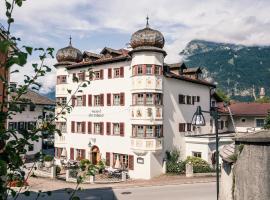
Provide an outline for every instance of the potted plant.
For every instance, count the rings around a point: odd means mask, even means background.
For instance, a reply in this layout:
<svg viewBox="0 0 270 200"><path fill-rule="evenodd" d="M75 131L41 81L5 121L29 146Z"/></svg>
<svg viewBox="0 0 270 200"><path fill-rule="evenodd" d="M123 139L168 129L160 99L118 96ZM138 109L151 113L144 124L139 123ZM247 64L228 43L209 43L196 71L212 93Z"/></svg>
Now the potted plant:
<svg viewBox="0 0 270 200"><path fill-rule="evenodd" d="M45 167L49 168L50 167L52 166L53 162L52 163L53 159L53 156L49 155L45 155L47 156L44 156L44 161Z"/></svg>

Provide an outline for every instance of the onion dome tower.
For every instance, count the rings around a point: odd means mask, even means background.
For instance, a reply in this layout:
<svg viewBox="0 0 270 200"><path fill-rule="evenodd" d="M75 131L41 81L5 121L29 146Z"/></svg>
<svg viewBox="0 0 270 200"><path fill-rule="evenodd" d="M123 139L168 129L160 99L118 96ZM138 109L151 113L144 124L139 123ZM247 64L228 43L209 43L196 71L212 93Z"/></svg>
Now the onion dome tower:
<svg viewBox="0 0 270 200"><path fill-rule="evenodd" d="M78 63L76 62L81 62L83 59L81 51L76 48L73 47L71 42L72 38L70 36L69 40L70 39L69 45L66 47L59 49L56 54L56 58L58 62L58 63L67 62L73 62Z"/></svg>
<svg viewBox="0 0 270 200"><path fill-rule="evenodd" d="M131 64L132 70L132 95L131 118L132 127L131 150L138 156L145 157L145 160L152 160L143 166L136 166L143 171L151 170L151 166L155 166L161 171L162 167L156 165L156 163L152 163L153 160L158 160L158 163L162 163L163 158L161 153L163 149L163 89L162 85L163 73L163 64L166 53L163 49L165 41L162 33L149 27L148 16L146 19L146 27L135 32L131 37L130 44L133 49L129 53L132 58ZM157 175L162 172L157 170Z"/></svg>

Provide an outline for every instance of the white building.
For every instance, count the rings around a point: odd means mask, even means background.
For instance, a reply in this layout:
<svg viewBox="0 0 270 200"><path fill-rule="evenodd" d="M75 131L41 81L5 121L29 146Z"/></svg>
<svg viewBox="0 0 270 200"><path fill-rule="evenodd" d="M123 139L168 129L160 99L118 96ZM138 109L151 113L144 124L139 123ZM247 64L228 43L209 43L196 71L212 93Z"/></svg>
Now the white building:
<svg viewBox="0 0 270 200"><path fill-rule="evenodd" d="M72 101L68 103L73 106L71 113L64 114L65 119L59 119L57 123L58 128L64 133L61 137L55 135L55 154L57 159L64 155L71 160L86 158L96 163L101 159L106 160L106 165L114 167L116 160L120 159L121 167L128 169L131 178L149 179L162 173L166 150L170 151L176 148L180 150L182 159L190 155L199 156L206 160L211 161L211 153L215 152L212 147L214 143L211 135L203 139L190 136L195 135L209 135L211 131L210 118L209 114L205 114L206 126L202 127L192 127L191 120L193 115L199 105L205 110L210 110L210 90L215 88L215 85L200 79L200 68L188 68L183 64L179 63L173 64L165 64L164 59L166 52L162 49L164 45L164 37L159 31L151 29L147 23L147 27L132 34L130 44L133 50L129 51L122 49L116 50L106 47L98 54L87 52L82 53L71 45L57 51L57 62L56 66L57 72L56 99L60 103L66 103L71 97ZM73 95L79 85L86 80L91 80L90 85ZM78 78L79 82L74 81L74 77ZM91 73L87 73L90 67ZM60 111L59 107L56 112Z"/></svg>
<svg viewBox="0 0 270 200"><path fill-rule="evenodd" d="M22 95L21 98L23 101L17 103L17 104L22 112L16 112L15 116L11 114L12 118L7 120L8 126L9 129L13 129L17 130L17 137L21 138L21 133L22 135L25 130L30 130L36 126L39 121L39 117L43 117L44 118L51 114L54 114L52 110L50 108L54 107L56 103L52 100L37 93L33 91L29 90L27 93ZM36 142L30 141L30 143L34 145L29 145L27 148L26 158L33 158L36 153L41 152L42 148L42 140L40 139ZM39 135L43 133L38 133Z"/></svg>

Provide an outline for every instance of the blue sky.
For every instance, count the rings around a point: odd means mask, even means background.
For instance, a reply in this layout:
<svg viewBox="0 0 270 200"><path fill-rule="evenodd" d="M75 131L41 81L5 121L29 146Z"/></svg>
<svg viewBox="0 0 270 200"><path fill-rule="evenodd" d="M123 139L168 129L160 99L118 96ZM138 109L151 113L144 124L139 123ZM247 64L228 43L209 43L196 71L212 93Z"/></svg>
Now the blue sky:
<svg viewBox="0 0 270 200"><path fill-rule="evenodd" d="M45 47L50 46L58 49L67 45L69 36L72 35L73 41L73 45L81 50L87 50L98 52L105 46L116 48L125 48L129 40L132 33L145 26L145 18L148 13L150 20L150 26L161 31L165 37L166 43L164 48L167 52L166 62L175 62L181 59L178 54L191 39L201 39L220 42L224 42L248 45L270 45L270 0L135 0L27 0L24 4L22 8L15 9L15 23L12 28L13 35L23 38L24 44L32 45L36 47ZM43 80L44 86L42 92L45 93L49 91L55 86L55 70ZM0 1L0 22L5 25L4 10L4 1ZM31 73L30 64L21 73ZM49 60L48 63L53 64L56 60ZM16 80L22 75L17 75L13 78ZM31 58L30 61L35 62L35 58Z"/></svg>

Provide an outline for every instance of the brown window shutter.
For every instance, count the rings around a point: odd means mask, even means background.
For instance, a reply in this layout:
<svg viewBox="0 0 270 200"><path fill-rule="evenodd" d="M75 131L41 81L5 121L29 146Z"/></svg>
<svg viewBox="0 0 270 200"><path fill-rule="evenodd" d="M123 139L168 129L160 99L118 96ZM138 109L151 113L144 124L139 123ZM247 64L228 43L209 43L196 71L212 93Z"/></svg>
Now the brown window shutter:
<svg viewBox="0 0 270 200"><path fill-rule="evenodd" d="M70 148L70 159L73 160L74 160L74 148Z"/></svg>
<svg viewBox="0 0 270 200"><path fill-rule="evenodd" d="M86 95L83 95L83 100L82 98L83 102L83 106L86 106Z"/></svg>
<svg viewBox="0 0 270 200"><path fill-rule="evenodd" d="M159 71L159 75L162 75L163 71L162 73L162 67L160 65Z"/></svg>
<svg viewBox="0 0 270 200"><path fill-rule="evenodd" d="M179 123L179 132L185 132L185 125L187 124L183 123Z"/></svg>
<svg viewBox="0 0 270 200"><path fill-rule="evenodd" d="M104 94L100 94L100 105L103 106L104 106Z"/></svg>
<svg viewBox="0 0 270 200"><path fill-rule="evenodd" d="M102 122L100 122L100 134L103 135L104 135L104 123Z"/></svg>
<svg viewBox="0 0 270 200"><path fill-rule="evenodd" d="M197 102L200 102L200 96L197 96Z"/></svg>
<svg viewBox="0 0 270 200"><path fill-rule="evenodd" d="M109 92L107 95L107 106L111 106L111 94Z"/></svg>
<svg viewBox="0 0 270 200"><path fill-rule="evenodd" d="M74 107L76 102L76 98L73 94L72 99L72 107Z"/></svg>
<svg viewBox="0 0 270 200"><path fill-rule="evenodd" d="M84 134L86 132L85 128L85 124L87 123L83 122L82 123L82 133Z"/></svg>
<svg viewBox="0 0 270 200"><path fill-rule="evenodd" d="M125 93L120 93L120 105L123 106L125 105Z"/></svg>
<svg viewBox="0 0 270 200"><path fill-rule="evenodd" d="M108 152L106 152L106 166L110 166L110 153Z"/></svg>
<svg viewBox="0 0 270 200"><path fill-rule="evenodd" d="M88 122L88 134L92 134L92 122Z"/></svg>
<svg viewBox="0 0 270 200"><path fill-rule="evenodd" d="M124 67L120 67L120 77L124 77Z"/></svg>
<svg viewBox="0 0 270 200"><path fill-rule="evenodd" d="M120 123L120 136L124 136L124 123Z"/></svg>
<svg viewBox="0 0 270 200"><path fill-rule="evenodd" d="M112 68L109 68L108 71L108 79L111 79L112 77Z"/></svg>
<svg viewBox="0 0 270 200"><path fill-rule="evenodd" d="M82 159L85 159L85 149L81 149L81 155Z"/></svg>
<svg viewBox="0 0 270 200"><path fill-rule="evenodd" d="M112 123L108 122L106 124L106 134L109 135L111 134L111 124Z"/></svg>
<svg viewBox="0 0 270 200"><path fill-rule="evenodd" d="M102 81L103 77L103 70L104 69L100 70L100 78Z"/></svg>
<svg viewBox="0 0 270 200"><path fill-rule="evenodd" d="M129 160L128 161L129 163L128 164L129 170L134 170L134 156L133 155L129 155Z"/></svg>
<svg viewBox="0 0 270 200"><path fill-rule="evenodd" d="M92 95L88 95L88 106L92 106Z"/></svg>
<svg viewBox="0 0 270 200"><path fill-rule="evenodd" d="M71 132L74 133L75 131L75 121L72 121L71 124Z"/></svg>
<svg viewBox="0 0 270 200"><path fill-rule="evenodd" d="M142 65L142 70L144 76L146 73L146 65Z"/></svg>

